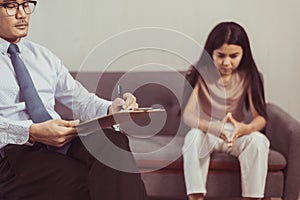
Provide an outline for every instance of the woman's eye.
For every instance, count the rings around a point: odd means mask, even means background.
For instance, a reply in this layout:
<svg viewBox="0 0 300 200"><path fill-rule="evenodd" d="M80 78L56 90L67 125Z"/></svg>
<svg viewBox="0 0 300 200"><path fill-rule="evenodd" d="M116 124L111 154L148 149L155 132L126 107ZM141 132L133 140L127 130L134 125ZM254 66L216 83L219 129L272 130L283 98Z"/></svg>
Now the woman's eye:
<svg viewBox="0 0 300 200"><path fill-rule="evenodd" d="M234 58L238 57L238 54L232 54L234 55L230 55L230 58L234 59Z"/></svg>

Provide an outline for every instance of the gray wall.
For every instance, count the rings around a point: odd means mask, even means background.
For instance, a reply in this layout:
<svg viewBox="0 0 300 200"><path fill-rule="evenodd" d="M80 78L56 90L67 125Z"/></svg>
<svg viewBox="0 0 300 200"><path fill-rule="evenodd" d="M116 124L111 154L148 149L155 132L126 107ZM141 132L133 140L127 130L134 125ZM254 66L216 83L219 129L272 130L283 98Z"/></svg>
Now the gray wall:
<svg viewBox="0 0 300 200"><path fill-rule="evenodd" d="M233 20L243 25L248 33L256 62L259 68L264 73L267 101L278 104L293 116L300 120L300 96L299 92L300 80L299 76L300 72L299 58L300 54L300 22L300 12L296 12L300 6L300 0L250 0L246 1L236 0L129 0L86 0L82 1L60 0L39 0L36 11L32 16L31 30L28 38L38 43L45 45L59 56L70 70L87 70L96 71L103 70L127 71L137 66L149 63L159 63L177 70L184 70L188 67L189 62L173 54L152 49L136 51L122 55L108 66L99 66L100 61L92 59L89 66L84 66L84 60L95 47L115 35L135 28L150 27L157 27L171 29L192 39L202 46L208 33L214 25L221 21L228 20ZM109 52L118 46L108 44ZM148 64L146 69L153 70L156 68ZM195 63L199 51L192 58Z"/></svg>

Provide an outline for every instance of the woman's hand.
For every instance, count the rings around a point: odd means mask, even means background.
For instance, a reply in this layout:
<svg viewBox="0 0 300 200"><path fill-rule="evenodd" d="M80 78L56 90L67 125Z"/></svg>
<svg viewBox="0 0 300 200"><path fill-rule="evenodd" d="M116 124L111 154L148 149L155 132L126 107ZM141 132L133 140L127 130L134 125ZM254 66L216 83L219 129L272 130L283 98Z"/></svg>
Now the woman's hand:
<svg viewBox="0 0 300 200"><path fill-rule="evenodd" d="M61 147L63 146L77 136L77 132L75 126L78 122L77 120L73 121L67 121L59 119L52 119L54 120L50 120L40 123L32 124L29 129L30 136L29 141L32 142L39 142L48 145L57 147Z"/></svg>
<svg viewBox="0 0 300 200"><path fill-rule="evenodd" d="M210 122L209 125L207 132L211 133L217 136L222 139L227 143L230 143L230 138L229 140L228 136L224 130L224 126L226 122L227 123L229 119L229 113L224 117L225 118L221 121Z"/></svg>
<svg viewBox="0 0 300 200"><path fill-rule="evenodd" d="M235 120L231 113L228 113L228 121L230 122L234 125L235 129L231 136L230 140L229 140L231 144L232 145L236 140L237 139L240 137L249 133L249 125L247 124L242 123L237 121L238 120Z"/></svg>

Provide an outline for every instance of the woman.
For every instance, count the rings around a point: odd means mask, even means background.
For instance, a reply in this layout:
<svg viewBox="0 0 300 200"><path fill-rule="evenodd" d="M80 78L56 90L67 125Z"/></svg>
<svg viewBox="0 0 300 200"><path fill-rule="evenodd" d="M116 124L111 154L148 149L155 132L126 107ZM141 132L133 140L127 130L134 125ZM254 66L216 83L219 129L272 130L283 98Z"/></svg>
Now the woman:
<svg viewBox="0 0 300 200"><path fill-rule="evenodd" d="M260 132L266 125L267 116L265 106L264 90L261 78L252 56L248 37L243 27L233 22L224 22L219 24L210 32L198 63L189 70L186 77L189 83L185 90L187 99L183 102L185 106L183 114L184 122L191 128L185 138L183 149L185 181L189 200L197 200L202 199L206 192L206 182L211 152L215 151L224 152L237 157L240 161L241 175L242 195L244 199L254 199L263 198L267 171L267 165L269 149L269 142L265 135ZM250 120L246 119L244 109L251 112Z"/></svg>

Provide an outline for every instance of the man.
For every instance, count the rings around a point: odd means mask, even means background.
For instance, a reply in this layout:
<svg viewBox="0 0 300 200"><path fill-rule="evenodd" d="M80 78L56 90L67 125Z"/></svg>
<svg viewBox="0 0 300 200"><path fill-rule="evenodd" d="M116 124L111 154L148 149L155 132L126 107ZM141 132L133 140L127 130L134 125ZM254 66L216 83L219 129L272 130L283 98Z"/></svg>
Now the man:
<svg viewBox="0 0 300 200"><path fill-rule="evenodd" d="M0 0L0 74L1 78L0 93L0 199L10 200L15 199L45 200L49 199L78 200L98 199L113 200L140 200L147 199L145 189L139 173L123 172L101 163L90 154L78 138L75 126L77 121L63 121L54 110L55 99L72 109L74 113L81 120L86 120L118 111L122 108L126 109L137 107L136 99L131 93L125 93L123 99L117 98L112 102L101 99L90 93L71 77L67 70L59 59L47 49L39 45L22 39L27 35L30 16L36 5L37 1L11 0ZM127 137L109 128L108 130L99 131L118 147L127 151L126 164L135 166L135 162L130 150ZM96 144L98 154L109 154L106 143ZM57 152L48 147L69 147L66 155ZM87 142L93 141L98 132L86 137ZM20 71L20 67L24 66L21 71L27 68L27 75ZM33 87L23 87L24 83ZM122 158L120 165L125 164ZM40 117L43 113L45 117Z"/></svg>

